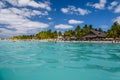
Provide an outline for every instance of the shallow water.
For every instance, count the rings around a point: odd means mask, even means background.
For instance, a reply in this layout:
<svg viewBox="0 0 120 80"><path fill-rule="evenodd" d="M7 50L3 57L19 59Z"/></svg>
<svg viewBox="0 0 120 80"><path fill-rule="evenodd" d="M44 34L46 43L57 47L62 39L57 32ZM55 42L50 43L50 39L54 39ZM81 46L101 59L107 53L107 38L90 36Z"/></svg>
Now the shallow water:
<svg viewBox="0 0 120 80"><path fill-rule="evenodd" d="M58 43L50 42L40 42L20 41L15 42L11 41L0 41L0 80L120 80L120 44L104 43L81 43L75 42L77 43L67 42L56 42Z"/></svg>

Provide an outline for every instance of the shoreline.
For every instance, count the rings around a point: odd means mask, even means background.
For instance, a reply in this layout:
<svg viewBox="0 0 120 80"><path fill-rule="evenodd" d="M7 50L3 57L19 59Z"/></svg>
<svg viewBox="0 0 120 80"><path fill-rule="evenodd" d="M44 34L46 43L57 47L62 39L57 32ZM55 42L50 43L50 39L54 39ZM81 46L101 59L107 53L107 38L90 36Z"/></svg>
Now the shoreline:
<svg viewBox="0 0 120 80"><path fill-rule="evenodd" d="M50 39L48 40L49 39L37 40L33 39L32 41L32 39L26 40L28 39L24 40L16 40L6 39L4 40L0 40L1 41L14 41L12 42L21 41L27 41L40 42L56 42L54 43L59 42L72 42L77 43L75 42L80 43L120 43L120 41L114 42L116 41L101 41L103 40L99 41L69 41L57 40Z"/></svg>

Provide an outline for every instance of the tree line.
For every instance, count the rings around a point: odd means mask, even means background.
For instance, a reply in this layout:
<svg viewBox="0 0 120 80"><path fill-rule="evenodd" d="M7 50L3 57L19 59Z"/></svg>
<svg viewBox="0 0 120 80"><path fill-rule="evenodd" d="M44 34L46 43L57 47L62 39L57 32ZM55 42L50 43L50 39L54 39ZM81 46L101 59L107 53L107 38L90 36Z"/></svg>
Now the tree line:
<svg viewBox="0 0 120 80"><path fill-rule="evenodd" d="M91 25L85 25L82 27L79 26L79 25L73 30L68 30L63 33L61 31L57 32L59 31L46 30L48 31L41 31L38 33L34 35L27 35L13 36L12 39L54 39L58 37L59 36L66 37L67 36L72 37L81 38L86 35L91 31L89 30L93 30L101 32L106 33L106 37L109 38L115 38L113 39L118 38L120 38L120 24L118 22L114 22L110 29L107 31L106 32L100 28L96 29L98 28L95 28Z"/></svg>
<svg viewBox="0 0 120 80"><path fill-rule="evenodd" d="M111 38L115 38L113 39L118 38L120 38L120 24L118 22L114 22L116 23L112 23L114 24L112 25L110 30L107 31L107 36L105 37Z"/></svg>

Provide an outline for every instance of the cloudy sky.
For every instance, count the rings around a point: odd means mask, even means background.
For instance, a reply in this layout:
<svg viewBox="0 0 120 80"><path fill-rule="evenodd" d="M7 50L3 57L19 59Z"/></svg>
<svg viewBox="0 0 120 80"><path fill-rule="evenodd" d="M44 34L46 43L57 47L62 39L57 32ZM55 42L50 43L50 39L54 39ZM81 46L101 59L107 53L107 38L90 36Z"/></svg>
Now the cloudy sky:
<svg viewBox="0 0 120 80"><path fill-rule="evenodd" d="M16 35L30 34L34 34L42 30L46 30L50 29L64 32L66 30L73 29L78 25L82 26L81 27L86 24L91 24L96 28L101 28L105 30L107 30L110 28L114 21L118 21L120 24L120 0L0 0L0 37L8 37Z"/></svg>

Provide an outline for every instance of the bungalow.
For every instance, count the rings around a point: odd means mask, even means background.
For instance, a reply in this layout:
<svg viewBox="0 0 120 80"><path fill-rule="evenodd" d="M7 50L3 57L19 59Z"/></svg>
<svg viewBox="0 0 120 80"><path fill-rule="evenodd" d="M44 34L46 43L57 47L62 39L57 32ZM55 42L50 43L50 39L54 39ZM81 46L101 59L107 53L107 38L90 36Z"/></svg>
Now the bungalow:
<svg viewBox="0 0 120 80"><path fill-rule="evenodd" d="M105 33L99 31L91 30L90 29L89 33L82 38L84 40L101 40L105 39L106 35Z"/></svg>
<svg viewBox="0 0 120 80"><path fill-rule="evenodd" d="M64 38L64 41L77 41L80 40L76 37L73 37L67 36Z"/></svg>
<svg viewBox="0 0 120 80"><path fill-rule="evenodd" d="M57 39L59 41L61 41L65 39L61 36L58 36Z"/></svg>
<svg viewBox="0 0 120 80"><path fill-rule="evenodd" d="M64 39L64 41L71 41L71 37L69 36L65 36Z"/></svg>

